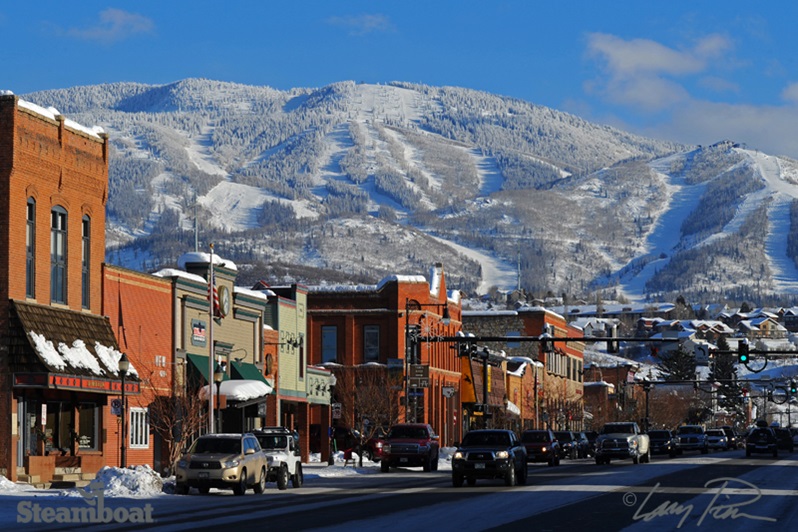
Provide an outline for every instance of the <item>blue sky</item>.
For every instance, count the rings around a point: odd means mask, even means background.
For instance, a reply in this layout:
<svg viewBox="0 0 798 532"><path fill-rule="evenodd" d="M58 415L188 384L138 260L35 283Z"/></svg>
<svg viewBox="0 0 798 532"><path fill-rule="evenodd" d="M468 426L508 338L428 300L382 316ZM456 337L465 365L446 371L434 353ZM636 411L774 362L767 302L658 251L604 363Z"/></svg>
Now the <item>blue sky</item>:
<svg viewBox="0 0 798 532"><path fill-rule="evenodd" d="M707 144L728 138L772 154L798 156L798 54L797 5L792 2L709 1L693 2L596 1L540 2L531 0L273 1L136 0L111 3L88 0L69 2L44 0L32 3L14 2L0 4L0 44L3 50L0 88L22 95L34 91L124 81L159 84L197 77L277 88L319 87L345 79L375 83L398 81L465 87L518 98L646 135L688 143Z"/></svg>

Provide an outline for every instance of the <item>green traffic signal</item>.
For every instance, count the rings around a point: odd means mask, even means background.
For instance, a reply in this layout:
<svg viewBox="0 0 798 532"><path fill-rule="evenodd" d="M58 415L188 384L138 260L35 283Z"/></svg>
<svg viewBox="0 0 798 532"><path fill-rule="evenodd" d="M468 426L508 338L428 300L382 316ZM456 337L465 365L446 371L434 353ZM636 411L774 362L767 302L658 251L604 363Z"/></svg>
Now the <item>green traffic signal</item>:
<svg viewBox="0 0 798 532"><path fill-rule="evenodd" d="M789 391L790 395L795 395L798 391L798 387L795 380L790 380L790 384Z"/></svg>
<svg viewBox="0 0 798 532"><path fill-rule="evenodd" d="M747 340L741 340L738 344L738 362L742 364L747 364L749 360L749 345Z"/></svg>

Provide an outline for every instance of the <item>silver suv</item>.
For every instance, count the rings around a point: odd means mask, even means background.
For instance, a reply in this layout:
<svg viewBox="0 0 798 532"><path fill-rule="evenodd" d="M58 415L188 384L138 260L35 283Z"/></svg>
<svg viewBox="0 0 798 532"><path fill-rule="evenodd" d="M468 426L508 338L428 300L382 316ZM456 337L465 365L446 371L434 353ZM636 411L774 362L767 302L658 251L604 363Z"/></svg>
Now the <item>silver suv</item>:
<svg viewBox="0 0 798 532"><path fill-rule="evenodd" d="M176 470L176 494L188 494L190 487L197 488L201 494L207 494L211 487L223 489L232 489L236 495L243 495L251 486L258 495L265 491L269 462L254 434L209 434L199 437L179 460Z"/></svg>

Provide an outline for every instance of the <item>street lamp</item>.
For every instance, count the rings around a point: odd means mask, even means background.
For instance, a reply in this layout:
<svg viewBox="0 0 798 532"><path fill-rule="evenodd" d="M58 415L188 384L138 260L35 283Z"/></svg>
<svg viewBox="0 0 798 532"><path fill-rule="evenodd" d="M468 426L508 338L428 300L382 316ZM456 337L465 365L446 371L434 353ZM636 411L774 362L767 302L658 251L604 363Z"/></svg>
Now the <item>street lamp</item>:
<svg viewBox="0 0 798 532"><path fill-rule="evenodd" d="M121 379L122 418L122 430L120 462L120 468L126 468L126 450L127 428L127 408L125 394L125 379L130 367L129 361L125 353L122 354L118 362L118 369Z"/></svg>
<svg viewBox="0 0 798 532"><path fill-rule="evenodd" d="M649 395L652 387L652 383L646 378L643 382L643 389L645 393L645 409L644 430L647 434L649 431Z"/></svg>
<svg viewBox="0 0 798 532"><path fill-rule="evenodd" d="M217 414L216 429L217 431L221 431L221 421L220 398L220 387L225 375L225 369L221 366L218 362L214 371L213 378L216 385L216 416Z"/></svg>
<svg viewBox="0 0 798 532"><path fill-rule="evenodd" d="M411 310L420 310L425 307L443 308L438 322L447 327L451 322L450 311L449 313L448 303L421 303L406 297L405 316L405 408L405 419L410 421L410 391L411 387L410 378L410 370L411 364L419 364L421 360L416 360L418 343L421 335L420 324L415 324L412 328L409 317ZM416 422L416 413L417 400L414 394L412 422Z"/></svg>

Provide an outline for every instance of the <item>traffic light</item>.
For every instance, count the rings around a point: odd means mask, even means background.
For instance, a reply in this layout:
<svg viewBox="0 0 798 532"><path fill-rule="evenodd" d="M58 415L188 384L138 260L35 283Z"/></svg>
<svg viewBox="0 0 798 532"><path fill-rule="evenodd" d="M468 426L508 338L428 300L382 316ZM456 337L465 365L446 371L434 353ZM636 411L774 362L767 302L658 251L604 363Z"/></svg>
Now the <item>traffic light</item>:
<svg viewBox="0 0 798 532"><path fill-rule="evenodd" d="M795 395L798 391L798 386L796 383L796 381L791 379L789 385L789 391L790 395Z"/></svg>
<svg viewBox="0 0 798 532"><path fill-rule="evenodd" d="M738 362L742 364L747 364L749 360L749 345L747 339L738 341Z"/></svg>

